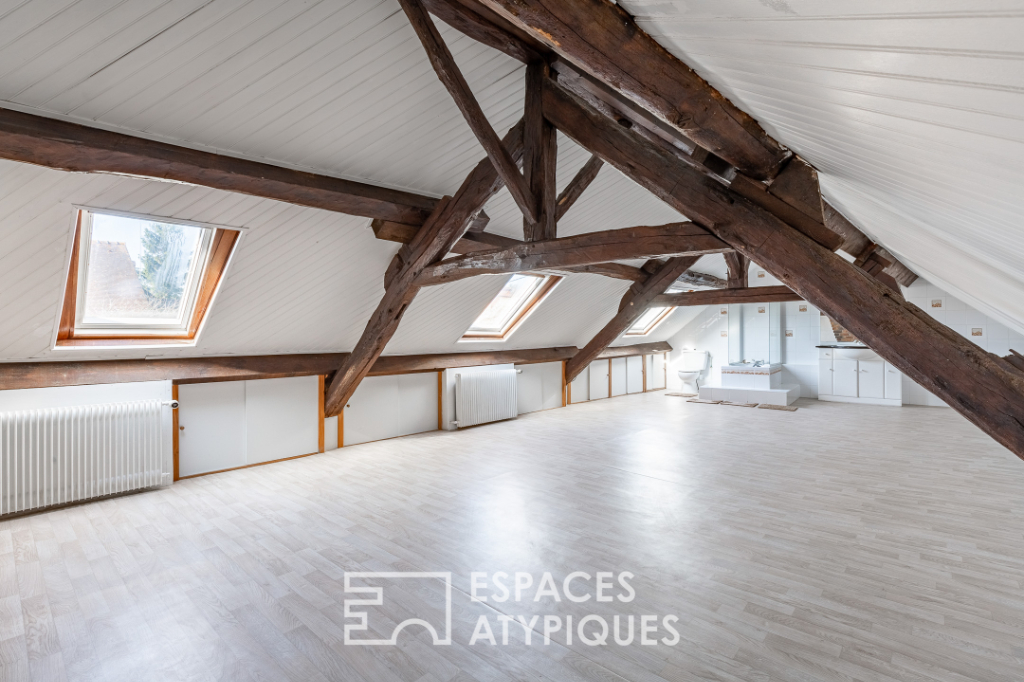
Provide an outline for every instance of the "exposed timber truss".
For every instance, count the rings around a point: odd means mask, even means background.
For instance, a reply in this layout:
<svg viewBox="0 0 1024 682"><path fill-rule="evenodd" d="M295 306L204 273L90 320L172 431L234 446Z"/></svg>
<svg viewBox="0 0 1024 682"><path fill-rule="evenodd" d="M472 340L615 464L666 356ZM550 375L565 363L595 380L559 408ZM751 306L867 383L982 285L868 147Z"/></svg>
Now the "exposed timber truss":
<svg viewBox="0 0 1024 682"><path fill-rule="evenodd" d="M436 199L204 152L0 109L0 157L73 171L110 172L169 179L373 218L375 234L404 244L385 273L386 292L353 351L344 359L327 388L325 413L337 415L374 365L421 286L478 275L524 271L592 272L633 281L616 315L594 339L567 361L567 378L577 375L651 305L686 305L698 300L806 299L1024 459L1024 357L991 355L902 299L898 286L911 283L916 275L821 199L816 172L639 28L624 10L608 0L399 0L437 72L487 155L452 197ZM619 230L558 239L557 224L606 162L692 220L684 225L633 228L628 241ZM524 120L501 140L492 129L429 16L428 10L451 26L528 64ZM702 253L730 253L729 289L666 295ZM524 217L524 241L486 233L485 203L505 185ZM555 131L560 131L594 155L561 195L555 196ZM751 261L773 274L785 287L745 288L745 272ZM642 256L651 258L641 269L615 261ZM839 248L854 257L852 264L834 252ZM461 257L442 260L453 250Z"/></svg>
<svg viewBox="0 0 1024 682"><path fill-rule="evenodd" d="M990 355L903 300L892 269L897 261L870 242L861 247L853 265L833 252L852 241L849 235L829 228L814 170L775 142L752 120L639 29L619 6L595 0L427 0L455 26L528 62L527 111L537 131L537 88L541 81L540 117L725 242L731 248L729 286L738 293L746 288L746 269L752 260L788 286L770 294L783 299L799 295L842 323L869 346L1024 458L1024 377L1015 362ZM618 315L565 366L570 381L655 301L670 301L663 291L694 263L693 256L676 256L665 262L649 262L623 299ZM457 273L513 272L534 264L509 264L526 253L518 247L463 256L459 265L438 266L412 280L412 287ZM540 203L532 195L529 203L516 199L524 213L527 240L543 250L554 233L538 221ZM408 13L410 5L426 16L418 0L401 0ZM526 152L544 164L544 151L536 148ZM542 132L533 134L534 146L550 141ZM547 53L551 69L539 68L537 59Z"/></svg>

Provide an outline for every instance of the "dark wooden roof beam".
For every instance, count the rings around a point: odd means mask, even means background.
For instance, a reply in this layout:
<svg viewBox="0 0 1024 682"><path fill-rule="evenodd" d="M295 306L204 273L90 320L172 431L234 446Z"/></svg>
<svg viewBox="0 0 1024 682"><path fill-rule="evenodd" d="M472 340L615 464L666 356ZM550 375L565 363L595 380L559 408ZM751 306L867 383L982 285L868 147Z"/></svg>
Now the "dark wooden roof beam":
<svg viewBox="0 0 1024 682"><path fill-rule="evenodd" d="M591 340L584 348L565 364L565 377L567 382L572 381L612 343L630 328L644 313L650 305L651 301L666 290L680 275L699 260L699 256L684 256L671 258L666 262L658 263L654 272L645 281L634 283L621 299L618 312Z"/></svg>
<svg viewBox="0 0 1024 682"><path fill-rule="evenodd" d="M522 244L506 249L497 249L445 260L425 269L416 281L419 286L443 284L475 276L558 269L621 260L683 254L693 256L729 251L728 246L705 230L689 222L656 226L647 226L588 233L575 236Z"/></svg>
<svg viewBox="0 0 1024 682"><path fill-rule="evenodd" d="M451 199L445 197L410 242L402 247L385 274L385 293L371 317L354 349L331 380L326 390L325 413L330 416L339 414L397 329L399 322L419 291L416 281L425 268L441 261L464 235L474 217L504 184L489 156L480 161ZM499 142L506 152L515 146L515 139L522 136L522 127L519 123Z"/></svg>
<svg viewBox="0 0 1024 682"><path fill-rule="evenodd" d="M525 217L535 223L538 219L537 203L532 191L509 153L491 126L421 0L398 0L421 42L439 79L449 92L461 112Z"/></svg>
<svg viewBox="0 0 1024 682"><path fill-rule="evenodd" d="M757 179L772 178L788 156L788 152L768 136L751 117L735 106L641 29L626 11L613 3L590 0L482 0L466 5L488 8L549 49L603 82L616 84L618 90L705 148L725 159L745 173Z"/></svg>
<svg viewBox="0 0 1024 682"><path fill-rule="evenodd" d="M901 300L891 289L851 263L742 197L726 194L714 182L593 108L550 81L544 91L544 114L562 132L713 233L832 318L916 382L932 392L1016 454L1024 459L1024 376L1003 359L989 353L913 305Z"/></svg>
<svg viewBox="0 0 1024 682"><path fill-rule="evenodd" d="M664 294L657 297L651 302L651 306L678 306L717 305L797 301L803 300L800 296L787 287L783 286L767 286L763 287L731 288L725 289Z"/></svg>
<svg viewBox="0 0 1024 682"><path fill-rule="evenodd" d="M0 158L66 171L120 174L160 180L169 180L281 201L297 205L413 225L421 225L437 203L437 198L272 165L188 148L30 114L0 108Z"/></svg>

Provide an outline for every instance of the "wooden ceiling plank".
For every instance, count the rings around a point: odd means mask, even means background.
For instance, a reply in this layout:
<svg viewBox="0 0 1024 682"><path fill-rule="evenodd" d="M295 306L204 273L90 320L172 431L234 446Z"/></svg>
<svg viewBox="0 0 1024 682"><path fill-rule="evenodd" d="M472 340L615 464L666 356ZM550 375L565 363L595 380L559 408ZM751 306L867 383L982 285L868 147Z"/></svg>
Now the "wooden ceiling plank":
<svg viewBox="0 0 1024 682"><path fill-rule="evenodd" d="M713 182L549 81L545 89L544 112L557 128L678 210L703 225L832 318L916 382L939 397L1017 455L1024 458L1024 377L1007 363L984 350L913 305L899 299L889 287L770 214L739 197L724 194Z"/></svg>
<svg viewBox="0 0 1024 682"><path fill-rule="evenodd" d="M661 294L684 272L698 261L700 256L684 256L671 258L659 266L655 273L641 283L635 283L626 293L621 300L618 312L591 340L584 348L566 363L565 372L566 381L571 382L612 343L625 333L645 312L654 298Z"/></svg>
<svg viewBox="0 0 1024 682"><path fill-rule="evenodd" d="M518 167L494 131L432 20L420 0L398 0L421 42L439 79L449 92L473 132L482 146L522 212L529 219L536 222L538 218L535 199Z"/></svg>
<svg viewBox="0 0 1024 682"><path fill-rule="evenodd" d="M523 243L511 248L482 252L445 260L425 269L417 280L418 286L431 286L487 274L505 274L538 270L548 270L620 260L682 254L694 256L727 251L729 247L705 230L689 222L656 226L645 226L589 233L539 242Z"/></svg>

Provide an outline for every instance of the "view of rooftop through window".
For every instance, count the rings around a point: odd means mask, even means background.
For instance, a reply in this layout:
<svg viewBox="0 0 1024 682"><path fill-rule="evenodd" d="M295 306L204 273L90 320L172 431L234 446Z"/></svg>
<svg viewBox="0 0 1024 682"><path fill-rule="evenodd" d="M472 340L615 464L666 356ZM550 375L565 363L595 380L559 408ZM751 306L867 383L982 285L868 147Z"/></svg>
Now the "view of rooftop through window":
<svg viewBox="0 0 1024 682"><path fill-rule="evenodd" d="M187 298L185 294L206 229L202 228L96 213L92 213L82 323L91 324L165 322L182 319Z"/></svg>
<svg viewBox="0 0 1024 682"><path fill-rule="evenodd" d="M503 338L508 335L530 310L553 286L561 278L529 274L517 274L512 276L501 290L478 317L464 335L463 339L484 338Z"/></svg>

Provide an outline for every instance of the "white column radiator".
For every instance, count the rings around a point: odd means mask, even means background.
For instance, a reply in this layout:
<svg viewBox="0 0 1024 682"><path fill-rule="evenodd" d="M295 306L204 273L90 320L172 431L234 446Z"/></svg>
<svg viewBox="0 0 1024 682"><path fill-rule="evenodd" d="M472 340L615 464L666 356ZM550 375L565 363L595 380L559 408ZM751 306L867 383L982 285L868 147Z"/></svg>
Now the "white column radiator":
<svg viewBox="0 0 1024 682"><path fill-rule="evenodd" d="M166 466L163 411L165 403L157 399L136 402L9 412L0 413L0 515L57 505L144 488L158 486L170 481L170 473Z"/></svg>
<svg viewBox="0 0 1024 682"><path fill-rule="evenodd" d="M513 369L506 370L482 371L455 374L456 422L459 429L479 424L518 417L517 382L517 372Z"/></svg>

